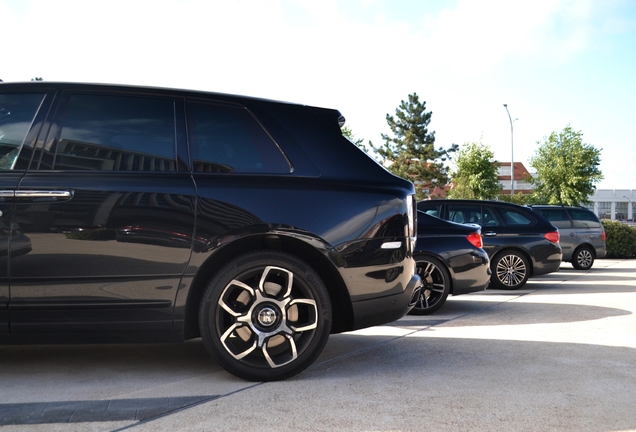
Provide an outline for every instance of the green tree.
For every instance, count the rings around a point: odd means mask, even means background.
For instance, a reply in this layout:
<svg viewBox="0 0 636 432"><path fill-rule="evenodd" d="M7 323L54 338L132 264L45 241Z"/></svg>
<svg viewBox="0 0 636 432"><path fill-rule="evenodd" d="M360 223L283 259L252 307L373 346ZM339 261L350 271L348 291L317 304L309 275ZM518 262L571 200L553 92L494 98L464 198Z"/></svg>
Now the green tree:
<svg viewBox="0 0 636 432"><path fill-rule="evenodd" d="M569 124L562 132L552 132L549 137L545 138L543 143L537 142L540 146L530 161L531 166L537 171L537 175L532 181L534 188L534 200L549 204L580 205L589 202L589 198L596 189L595 184L604 178L599 168L601 149L597 149L593 146L582 142L583 135L581 131L574 131Z"/></svg>
<svg viewBox="0 0 636 432"><path fill-rule="evenodd" d="M350 140L353 143L359 147L363 148L364 150L364 144L362 144L364 140L365 139L360 138L356 138L352 130L349 126L346 125L341 128L342 134L344 136Z"/></svg>
<svg viewBox="0 0 636 432"><path fill-rule="evenodd" d="M382 134L384 144L376 146L369 140L369 145L375 154L379 157L382 164L395 174L411 181L415 184L418 200L427 196L424 190L432 185L445 186L449 181L448 168L444 162L450 159L450 154L457 151L458 147L455 143L448 149L439 148L435 150L435 132L428 132L428 126L431 120L432 112L427 112L425 101L420 102L417 93L408 95L408 101L403 100L396 110L395 117L387 114L386 120L394 136Z"/></svg>
<svg viewBox="0 0 636 432"><path fill-rule="evenodd" d="M454 184L453 188L447 193L450 198L477 199L495 199L500 193L503 188L498 179L498 171L499 163L494 160L494 154L489 146L479 143L474 142L472 143L466 143L461 147L455 160L455 167L451 172L451 177Z"/></svg>
<svg viewBox="0 0 636 432"><path fill-rule="evenodd" d="M43 81L43 78L41 77L35 77L37 78L32 78L31 81Z"/></svg>

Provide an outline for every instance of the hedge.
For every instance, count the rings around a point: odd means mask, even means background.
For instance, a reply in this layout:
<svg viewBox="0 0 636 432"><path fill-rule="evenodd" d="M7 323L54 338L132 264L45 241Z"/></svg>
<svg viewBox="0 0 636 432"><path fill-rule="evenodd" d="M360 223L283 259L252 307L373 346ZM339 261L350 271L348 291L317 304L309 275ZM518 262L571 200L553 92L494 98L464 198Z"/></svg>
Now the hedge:
<svg viewBox="0 0 636 432"><path fill-rule="evenodd" d="M603 225L606 233L606 242L607 258L636 258L636 226L631 226L617 221L607 220L602 220Z"/></svg>

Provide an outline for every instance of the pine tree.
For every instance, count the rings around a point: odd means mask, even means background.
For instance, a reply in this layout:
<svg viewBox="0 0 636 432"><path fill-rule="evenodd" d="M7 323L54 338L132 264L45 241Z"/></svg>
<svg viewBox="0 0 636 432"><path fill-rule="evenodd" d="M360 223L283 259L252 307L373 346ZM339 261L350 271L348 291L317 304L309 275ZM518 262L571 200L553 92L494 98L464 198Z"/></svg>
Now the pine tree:
<svg viewBox="0 0 636 432"><path fill-rule="evenodd" d="M408 95L408 101L401 101L400 106L396 109L395 118L387 113L386 120L394 136L382 134L384 144L376 147L369 141L370 148L381 158L381 163L395 174L413 182L416 187L418 200L427 196L424 190L436 185L445 186L449 179L448 168L444 163L450 159L450 154L457 151L458 147L455 143L448 149L439 148L435 150L435 132L428 132L428 126L431 120L432 112L427 112L425 101L420 102L417 93Z"/></svg>

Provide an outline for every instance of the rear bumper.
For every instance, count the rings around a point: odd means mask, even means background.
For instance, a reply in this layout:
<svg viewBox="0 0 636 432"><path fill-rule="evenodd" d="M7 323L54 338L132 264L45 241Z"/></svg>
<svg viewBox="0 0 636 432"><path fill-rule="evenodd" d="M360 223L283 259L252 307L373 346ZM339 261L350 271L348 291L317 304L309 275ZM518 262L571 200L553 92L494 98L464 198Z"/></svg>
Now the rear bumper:
<svg viewBox="0 0 636 432"><path fill-rule="evenodd" d="M532 276L536 276L554 272L558 271L560 267L562 260L562 255L559 248L559 253L556 252L543 260L534 262L534 267Z"/></svg>
<svg viewBox="0 0 636 432"><path fill-rule="evenodd" d="M419 297L419 292L421 288L421 281L419 275L415 274L409 282L403 292L379 298L364 300L352 303L354 315L353 330L379 325L395 321L401 318L409 312L415 304L415 300Z"/></svg>
<svg viewBox="0 0 636 432"><path fill-rule="evenodd" d="M456 266L452 267L453 271L452 280L452 288L451 293L453 296L486 290L489 285L492 273L488 256L485 252L479 251L475 251L471 253L472 265L465 263L461 266ZM457 269L462 269L459 273Z"/></svg>

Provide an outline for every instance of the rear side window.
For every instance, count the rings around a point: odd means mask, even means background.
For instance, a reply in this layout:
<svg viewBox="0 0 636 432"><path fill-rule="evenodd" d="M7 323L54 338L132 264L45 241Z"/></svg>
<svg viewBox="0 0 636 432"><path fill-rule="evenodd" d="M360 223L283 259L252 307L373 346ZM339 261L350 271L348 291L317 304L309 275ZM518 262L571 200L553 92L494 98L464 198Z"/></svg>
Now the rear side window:
<svg viewBox="0 0 636 432"><path fill-rule="evenodd" d="M569 209L570 213L574 222L575 228L600 228L601 224L597 217L591 212L585 210Z"/></svg>
<svg viewBox="0 0 636 432"><path fill-rule="evenodd" d="M527 226L532 225L535 221L528 216L518 211L511 209L498 208L497 210L499 214L503 220L505 225L510 226Z"/></svg>
<svg viewBox="0 0 636 432"><path fill-rule="evenodd" d="M213 104L189 102L187 106L188 128L188 135L194 172L229 173L290 173L290 167L287 160L278 147L255 119L245 108Z"/></svg>
<svg viewBox="0 0 636 432"><path fill-rule="evenodd" d="M559 209L557 208L553 209L549 209L540 209L539 212L543 216L558 228L572 228L571 222L565 209Z"/></svg>
<svg viewBox="0 0 636 432"><path fill-rule="evenodd" d="M59 170L108 170L143 171L176 171L175 118L174 104L173 100L111 95L74 94L70 96L60 136L53 168Z"/></svg>
<svg viewBox="0 0 636 432"><path fill-rule="evenodd" d="M20 151L22 145L44 96L43 94L19 94L0 94L0 170L12 170L14 165Z"/></svg>
<svg viewBox="0 0 636 432"><path fill-rule="evenodd" d="M422 201L417 203L417 209L425 213L436 217L440 217L441 213L441 204L437 204L424 201Z"/></svg>
<svg viewBox="0 0 636 432"><path fill-rule="evenodd" d="M481 206L477 205L478 206L452 205L449 204L449 220L458 223L470 223L481 224Z"/></svg>

